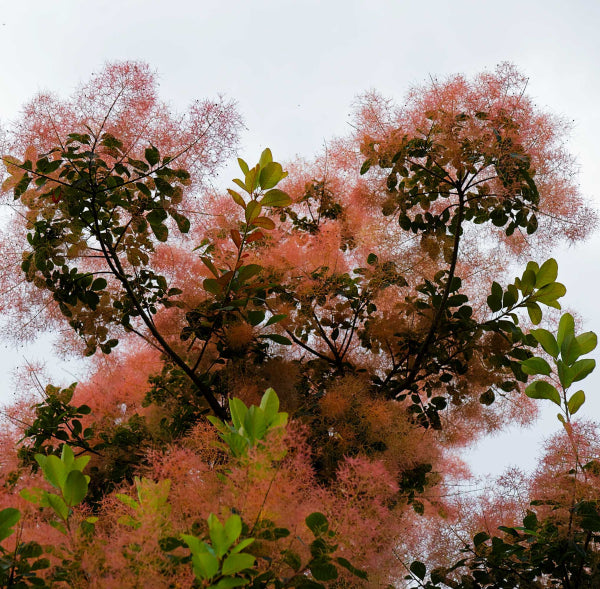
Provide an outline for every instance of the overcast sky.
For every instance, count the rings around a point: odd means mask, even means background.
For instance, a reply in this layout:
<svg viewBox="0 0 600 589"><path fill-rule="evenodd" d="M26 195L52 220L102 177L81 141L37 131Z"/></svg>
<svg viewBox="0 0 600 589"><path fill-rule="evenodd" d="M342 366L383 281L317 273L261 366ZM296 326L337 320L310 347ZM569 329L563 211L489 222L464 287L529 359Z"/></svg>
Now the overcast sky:
<svg viewBox="0 0 600 589"><path fill-rule="evenodd" d="M454 73L474 74L511 60L530 79L527 90L537 104L573 120L574 128L569 146L579 163L582 192L599 207L600 119L600 2L596 0L511 0L502 2L385 0L294 0L209 2L205 0L37 1L0 1L0 50L3 82L0 97L0 119L6 121L17 116L21 105L41 89L66 95L107 61L129 59L146 61L160 73L162 98L181 109L193 100L223 93L237 101L247 128L242 137L241 154L251 162L268 145L278 161L315 154L333 136L347 134L350 107L356 94L373 88L400 101L409 86ZM567 304L581 315L587 329L600 332L600 312L598 308L600 239L596 236L574 249L553 252L559 261L559 278L568 286ZM528 432L511 431L481 443L467 455L476 473L499 473L510 464L532 469L545 437L559 428L554 411L542 411L542 419ZM10 373L25 357L43 359L48 347L39 345L36 349L5 350L0 400L12 397ZM600 369L584 383L589 401L582 410L591 418L600 420ZM62 366L52 360L57 378L70 383L77 365Z"/></svg>

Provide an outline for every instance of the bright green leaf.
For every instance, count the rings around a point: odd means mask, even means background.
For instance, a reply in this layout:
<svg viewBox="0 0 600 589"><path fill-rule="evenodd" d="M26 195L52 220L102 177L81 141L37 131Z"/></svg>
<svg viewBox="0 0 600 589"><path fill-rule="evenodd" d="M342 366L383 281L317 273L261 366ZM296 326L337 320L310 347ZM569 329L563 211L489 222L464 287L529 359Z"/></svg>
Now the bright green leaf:
<svg viewBox="0 0 600 589"><path fill-rule="evenodd" d="M538 289L555 282L558 274L558 266L556 260L551 258L544 262L537 273L535 281L535 287Z"/></svg>
<svg viewBox="0 0 600 589"><path fill-rule="evenodd" d="M571 314L566 313L562 315L560 320L557 335L557 341L559 348L561 347L564 339L567 334L574 336L574 320Z"/></svg>
<svg viewBox="0 0 600 589"><path fill-rule="evenodd" d="M222 567L222 575L232 575L240 572L243 570L253 567L255 561L255 557L246 553L239 553L235 554L231 554L224 559Z"/></svg>
<svg viewBox="0 0 600 589"><path fill-rule="evenodd" d="M192 555L192 561L193 569L198 579L203 580L210 580L216 575L219 569L219 562L217 557L207 552L197 553Z"/></svg>
<svg viewBox="0 0 600 589"><path fill-rule="evenodd" d="M74 506L79 504L86 496L88 489L88 481L81 471L77 470L72 470L67 477L64 485L63 496L65 501L68 506Z"/></svg>
<svg viewBox="0 0 600 589"><path fill-rule="evenodd" d="M240 516L236 514L232 514L227 520L224 527L225 533L226 538L230 546L237 541L242 531L242 522Z"/></svg>

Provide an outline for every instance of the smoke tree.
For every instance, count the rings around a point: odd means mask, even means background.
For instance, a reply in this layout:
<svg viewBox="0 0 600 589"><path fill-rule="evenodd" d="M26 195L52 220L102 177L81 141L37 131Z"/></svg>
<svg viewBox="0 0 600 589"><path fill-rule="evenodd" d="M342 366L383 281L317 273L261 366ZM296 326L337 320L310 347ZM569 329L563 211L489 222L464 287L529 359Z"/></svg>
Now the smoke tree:
<svg viewBox="0 0 600 589"><path fill-rule="evenodd" d="M591 371L592 335L575 336L572 318L562 316L553 348L553 322L566 288L559 281L556 261L538 257L554 240L582 240L595 223L573 183L570 158L563 148L564 124L558 119L537 109L524 93L525 80L508 64L470 80L459 76L411 91L402 109L373 93L358 99L353 136L331 142L323 156L282 166L266 148L256 163L238 159L240 174L224 194L209 187L207 180L234 150L241 119L226 101L195 103L185 117L174 116L157 98L153 75L144 64L111 64L66 101L43 94L30 103L8 136L4 193L15 214L3 243L5 304L16 335L27 338L44 324L60 329L62 350L92 357L89 379L66 388L47 386L41 401L9 412L17 419L2 439L7 448L20 439L19 450L2 464L6 509L20 509L25 530L41 547L53 517L24 503L19 490L54 483L44 468L67 448L89 457L85 494L59 513L63 525L73 517L79 524L62 545L63 569L50 559L39 566L41 579L87 586L134 586L150 574L158 588L174 582L211 586L402 585L406 574L418 583L457 582L451 554L430 556L442 566L428 579L422 562L407 563L426 542L426 534L460 511L448 497L450 487L467 474L455 451L486 433L535 415L534 399L557 401L572 448L578 447L571 418L583 401L582 393L563 397L545 378L552 373L544 354L560 363L557 374L564 391ZM28 557L11 561L12 571L29 571ZM18 516L6 511L6 537ZM471 570L484 570L480 553Z"/></svg>

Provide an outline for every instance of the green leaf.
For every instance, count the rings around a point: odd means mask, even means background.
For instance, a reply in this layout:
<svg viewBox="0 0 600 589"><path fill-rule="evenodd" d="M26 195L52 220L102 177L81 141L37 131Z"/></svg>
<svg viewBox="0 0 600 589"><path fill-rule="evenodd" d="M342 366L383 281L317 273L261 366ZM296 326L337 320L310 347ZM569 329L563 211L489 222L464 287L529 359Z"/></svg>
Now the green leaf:
<svg viewBox="0 0 600 589"><path fill-rule="evenodd" d="M259 274L262 270L262 266L255 264L248 264L238 269L238 281L242 283Z"/></svg>
<svg viewBox="0 0 600 589"><path fill-rule="evenodd" d="M259 216L262 208L261 204L254 200L252 200L246 205L245 215L246 223L250 224Z"/></svg>
<svg viewBox="0 0 600 589"><path fill-rule="evenodd" d="M329 525L326 516L319 512L312 512L305 520L306 524L313 534L316 537L320 536L328 531Z"/></svg>
<svg viewBox="0 0 600 589"><path fill-rule="evenodd" d="M281 345L285 345L287 346L292 345L292 342L286 337L279 334L266 334L268 335L260 336L269 339Z"/></svg>
<svg viewBox="0 0 600 589"><path fill-rule="evenodd" d="M294 552L290 550L286 550L284 553L284 562L292 569L297 572L301 568L302 564L299 555Z"/></svg>
<svg viewBox="0 0 600 589"><path fill-rule="evenodd" d="M14 532L13 527L20 519L21 515L18 509L9 507L4 509L0 511L0 542L10 536Z"/></svg>
<svg viewBox="0 0 600 589"><path fill-rule="evenodd" d="M46 493L45 498L49 505L62 520L65 521L67 520L69 514L69 510L67 506L61 497L52 493Z"/></svg>
<svg viewBox="0 0 600 589"><path fill-rule="evenodd" d="M207 519L207 521L209 528L209 534L213 548L217 556L220 558L227 552L231 544L227 536L224 526L218 518L218 517L211 513Z"/></svg>
<svg viewBox="0 0 600 589"><path fill-rule="evenodd" d="M237 204L244 209L246 208L246 204L244 200L241 195L237 192L233 190L229 189L227 189L228 192L236 204Z"/></svg>
<svg viewBox="0 0 600 589"><path fill-rule="evenodd" d="M189 232L191 225L189 219L185 216L173 210L170 211L171 216L175 221L180 232L184 234Z"/></svg>
<svg viewBox="0 0 600 589"><path fill-rule="evenodd" d="M253 543L254 543L255 539L253 538L247 538L238 543L235 547L230 550L230 553L233 554L240 552Z"/></svg>
<svg viewBox="0 0 600 589"><path fill-rule="evenodd" d="M146 216L146 220L151 226L160 225L163 221L167 219L168 215L166 211L162 208L155 208L149 212Z"/></svg>
<svg viewBox="0 0 600 589"><path fill-rule="evenodd" d="M222 567L222 575L232 575L240 572L245 569L253 567L255 561L255 557L246 553L239 553L235 554L231 554L224 559Z"/></svg>
<svg viewBox="0 0 600 589"><path fill-rule="evenodd" d="M376 254L372 253L370 253L367 258L367 264L374 266L375 265L378 263L378 257Z"/></svg>
<svg viewBox="0 0 600 589"><path fill-rule="evenodd" d="M487 303L492 312L497 312L501 310L502 306L502 299L492 294L487 297Z"/></svg>
<svg viewBox="0 0 600 589"><path fill-rule="evenodd" d="M234 587L240 587L248 584L251 581L248 579L236 577L227 577L221 579L216 585L212 585L207 589L230 589Z"/></svg>
<svg viewBox="0 0 600 589"><path fill-rule="evenodd" d="M281 190L277 189L273 189L268 191L260 201L260 205L267 207L285 207L289 206L292 202L292 200L287 193Z"/></svg>
<svg viewBox="0 0 600 589"><path fill-rule="evenodd" d="M413 561L410 565L410 570L415 576L421 580L425 579L426 573L426 565L419 561Z"/></svg>
<svg viewBox="0 0 600 589"><path fill-rule="evenodd" d="M526 306L531 321L534 325L538 325L542 319L542 311L538 303L534 301L529 301Z"/></svg>
<svg viewBox="0 0 600 589"><path fill-rule="evenodd" d="M62 489L67 476L67 471L64 464L58 457L53 455L47 456L36 454L35 459L42 469L43 474L47 481L57 489Z"/></svg>
<svg viewBox="0 0 600 589"><path fill-rule="evenodd" d="M81 471L77 470L72 470L67 477L64 487L63 496L65 501L68 506L74 506L79 504L86 496L88 489L88 481Z"/></svg>
<svg viewBox="0 0 600 589"><path fill-rule="evenodd" d="M531 330L531 333L535 338L542 346L547 353L554 358L557 358L559 354L559 347L555 338L552 333L545 329L539 328L540 329Z"/></svg>
<svg viewBox="0 0 600 589"><path fill-rule="evenodd" d="M265 312L261 310L254 310L248 312L248 321L250 325L255 326L259 325L264 320L265 316Z"/></svg>
<svg viewBox="0 0 600 589"><path fill-rule="evenodd" d="M535 281L535 287L538 289L555 282L558 274L558 265L555 259L551 258L544 262L537 273Z"/></svg>
<svg viewBox="0 0 600 589"><path fill-rule="evenodd" d="M560 305L556 301L566 294L566 287L560 283L555 282L543 287L534 294L533 299L549 306L560 308Z"/></svg>
<svg viewBox="0 0 600 589"><path fill-rule="evenodd" d="M582 355L581 350L578 343L576 339L572 333L567 333L564 337L561 346L561 356L564 361L567 365L571 365Z"/></svg>
<svg viewBox="0 0 600 589"><path fill-rule="evenodd" d="M107 287L107 283L106 279L99 277L101 278L96 278L91 285L91 290L95 291L99 291L104 289Z"/></svg>
<svg viewBox="0 0 600 589"><path fill-rule="evenodd" d="M356 576L365 580L369 578L366 572L353 566L348 560L342 557L337 557L336 560L340 565L349 571Z"/></svg>
<svg viewBox="0 0 600 589"><path fill-rule="evenodd" d="M273 159L271 150L268 147L263 150L259 159L259 166L261 170L270 163L272 163Z"/></svg>
<svg viewBox="0 0 600 589"><path fill-rule="evenodd" d="M244 175L248 173L249 169L249 167L247 163L242 159L241 158L237 158L238 163L240 167L240 168L244 174Z"/></svg>
<svg viewBox="0 0 600 589"><path fill-rule="evenodd" d="M560 382L563 388L566 389L570 387L573 381L574 374L572 370L564 361L560 359L556 361L557 369L558 374Z"/></svg>
<svg viewBox="0 0 600 589"><path fill-rule="evenodd" d="M269 326L271 325L279 322L288 317L287 316L286 314L277 314L272 316L271 316L267 322L266 322L265 326Z"/></svg>
<svg viewBox="0 0 600 589"><path fill-rule="evenodd" d="M153 146L145 149L145 158L151 166L155 166L159 162L160 156L159 152L157 148Z"/></svg>
<svg viewBox="0 0 600 589"><path fill-rule="evenodd" d="M45 491L38 487L29 487L31 488L22 489L19 494L23 498L27 501L37 505L41 505L42 504Z"/></svg>
<svg viewBox="0 0 600 589"><path fill-rule="evenodd" d="M240 516L236 514L232 514L227 520L224 527L225 533L226 538L230 546L237 541L242 531L242 522Z"/></svg>
<svg viewBox="0 0 600 589"><path fill-rule="evenodd" d="M551 372L551 367L545 359L537 357L533 357L521 362L521 366L524 372L529 375L534 375L538 374L549 375Z"/></svg>
<svg viewBox="0 0 600 589"><path fill-rule="evenodd" d="M360 169L360 175L364 175L370 168L372 164L370 159L367 159L362 165Z"/></svg>
<svg viewBox="0 0 600 589"><path fill-rule="evenodd" d="M525 394L529 397L535 399L547 399L553 402L559 406L561 405L561 399L556 387L545 381L535 381L528 386L525 390Z"/></svg>
<svg viewBox="0 0 600 589"><path fill-rule="evenodd" d="M574 320L571 314L567 313L562 315L560 320L557 335L557 343L560 348L566 335L571 334L574 338Z"/></svg>
<svg viewBox="0 0 600 589"><path fill-rule="evenodd" d="M596 348L597 344L597 335L593 332L586 332L581 334L575 338L579 346L582 355L588 354Z"/></svg>
<svg viewBox="0 0 600 589"><path fill-rule="evenodd" d="M317 559L311 563L310 570L315 580L320 581L330 581L338 578L338 572L336 567L330 561Z"/></svg>
<svg viewBox="0 0 600 589"><path fill-rule="evenodd" d="M245 184L242 180L235 178L237 179L233 179L233 182L241 188L246 192L250 192L252 191L248 191Z"/></svg>
<svg viewBox="0 0 600 589"><path fill-rule="evenodd" d="M208 292L214 295L218 295L222 292L222 287L216 279L208 278L203 281L203 288Z"/></svg>
<svg viewBox="0 0 600 589"><path fill-rule="evenodd" d="M229 402L231 416L233 425L238 431L242 428L245 418L248 409L242 400L234 396Z"/></svg>
<svg viewBox="0 0 600 589"><path fill-rule="evenodd" d="M567 404L568 409L570 414L573 415L578 411L585 401L585 395L583 390L579 390L570 397Z"/></svg>
<svg viewBox="0 0 600 589"><path fill-rule="evenodd" d="M511 307L517 303L518 297L515 291L509 288L508 290L504 292L502 303L503 307Z"/></svg>
<svg viewBox="0 0 600 589"><path fill-rule="evenodd" d="M571 366L571 370L573 374L572 382L576 382L581 380L588 376L595 368L597 362L593 359L583 359L577 361Z"/></svg>
<svg viewBox="0 0 600 589"><path fill-rule="evenodd" d="M521 289L523 294L526 295L530 294L533 290L535 285L536 278L536 274L530 269L526 269L523 274L521 281Z"/></svg>
<svg viewBox="0 0 600 589"><path fill-rule="evenodd" d="M248 172L245 176L244 182L245 188L248 193L252 193L258 186L258 183L260 171L260 166L258 165L248 171Z"/></svg>
<svg viewBox="0 0 600 589"><path fill-rule="evenodd" d="M161 242L166 242L168 238L168 229L165 225L161 224L152 225L151 223L151 228L157 240Z"/></svg>
<svg viewBox="0 0 600 589"><path fill-rule="evenodd" d="M267 429L267 425L264 412L255 406L251 406L246 413L244 420L244 429L248 436L252 446L255 441L263 439Z"/></svg>
<svg viewBox="0 0 600 589"><path fill-rule="evenodd" d="M192 563L194 571L197 577L202 580L210 580L216 575L219 569L219 562L217 557L207 552L202 552L193 554L192 559Z"/></svg>
<svg viewBox="0 0 600 589"><path fill-rule="evenodd" d="M260 187L265 190L273 188L283 177L283 170L281 164L274 162L270 162L263 167L261 164L261 168L259 180Z"/></svg>
<svg viewBox="0 0 600 589"><path fill-rule="evenodd" d="M269 425L278 412L279 408L279 399L276 393L272 388L268 388L265 392L261 400L260 407L263 410L267 424Z"/></svg>
<svg viewBox="0 0 600 589"><path fill-rule="evenodd" d="M216 278L219 278L219 273L217 269L214 265L211 259L205 256L201 256L201 260L204 264L211 272Z"/></svg>
<svg viewBox="0 0 600 589"><path fill-rule="evenodd" d="M272 230L275 228L275 224L273 220L267 217L263 216L259 216L252 221L252 225L260 227L268 230Z"/></svg>
<svg viewBox="0 0 600 589"><path fill-rule="evenodd" d="M473 538L473 543L475 547L477 547L485 542L490 539L490 536L485 532L478 532Z"/></svg>

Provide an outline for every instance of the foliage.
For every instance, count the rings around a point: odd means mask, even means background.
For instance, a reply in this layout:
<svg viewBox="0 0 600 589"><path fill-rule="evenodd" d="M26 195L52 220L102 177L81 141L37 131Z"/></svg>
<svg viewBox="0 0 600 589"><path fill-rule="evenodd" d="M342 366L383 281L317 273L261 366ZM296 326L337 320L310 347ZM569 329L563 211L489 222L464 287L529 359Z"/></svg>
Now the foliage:
<svg viewBox="0 0 600 589"><path fill-rule="evenodd" d="M594 333L576 334L573 316L563 313L554 336L551 319L565 293L555 260L531 261L510 281L516 254L533 255L567 228L570 240L583 238L585 208L578 196L561 143L561 125L525 97L523 79L508 65L470 81L458 77L413 92L397 112L374 94L359 101L355 136L337 143L315 164L291 163L286 172L267 147L253 167L239 157L240 175L224 195L197 191L230 150L239 121L231 106L205 104L179 125L156 98L151 74L138 64L109 66L68 103L34 102L13 138L3 189L19 212L6 254L24 279L0 275L19 325L35 325L37 314L63 329L63 345L92 357L89 381L65 388L48 386L6 444L20 439L19 459L0 468L8 506L3 512L2 566L13 582L86 586L136 586L149 577L157 586L345 587L401 584L397 551L405 543L400 561L417 552L427 524L453 517L449 489L463 470L453 452L488 431L530 418L534 398L555 402L574 456L572 498L533 507L523 527L506 525L500 537L477 534L456 566L441 565L430 572L420 560L409 566L409 578L423 586L512 586L538 582L540 576L584 583L595 565L596 515L590 461L582 457L573 419L586 397L569 389L593 370ZM18 521L33 540L24 543L10 532ZM16 231L26 232L26 243L17 244ZM584 481L588 496L577 496Z"/></svg>

